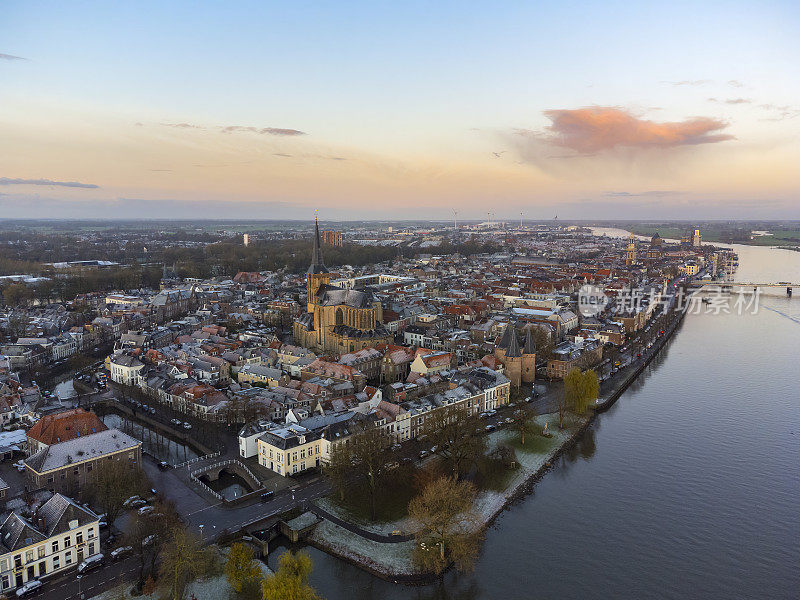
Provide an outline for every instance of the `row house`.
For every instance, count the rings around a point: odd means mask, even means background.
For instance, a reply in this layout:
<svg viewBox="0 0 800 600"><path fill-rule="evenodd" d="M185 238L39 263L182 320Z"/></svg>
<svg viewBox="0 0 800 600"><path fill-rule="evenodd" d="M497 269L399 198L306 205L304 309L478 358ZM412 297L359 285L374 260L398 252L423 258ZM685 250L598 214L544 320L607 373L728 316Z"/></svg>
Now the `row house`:
<svg viewBox="0 0 800 600"><path fill-rule="evenodd" d="M9 596L26 582L55 575L73 568L84 560L101 552L99 516L64 495L56 493L45 502L28 518L16 512L10 513L0 528L0 595Z"/></svg>

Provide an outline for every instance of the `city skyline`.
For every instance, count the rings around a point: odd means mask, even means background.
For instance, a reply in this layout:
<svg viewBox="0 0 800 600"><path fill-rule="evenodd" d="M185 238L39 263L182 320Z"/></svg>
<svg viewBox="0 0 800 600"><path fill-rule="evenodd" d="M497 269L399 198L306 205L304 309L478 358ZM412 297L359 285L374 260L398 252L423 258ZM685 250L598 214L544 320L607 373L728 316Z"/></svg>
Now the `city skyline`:
<svg viewBox="0 0 800 600"><path fill-rule="evenodd" d="M800 53L800 9L791 3L661 4L537 7L520 4L409 4L397 8L357 2L339 6L237 4L234 8L184 3L120 5L10 2L0 8L0 79L3 83L0 120L0 201L6 217L93 218L310 218L317 207L325 220L414 218L483 219L489 209L501 220L564 218L709 219L730 218L799 219L800 81L792 59Z"/></svg>

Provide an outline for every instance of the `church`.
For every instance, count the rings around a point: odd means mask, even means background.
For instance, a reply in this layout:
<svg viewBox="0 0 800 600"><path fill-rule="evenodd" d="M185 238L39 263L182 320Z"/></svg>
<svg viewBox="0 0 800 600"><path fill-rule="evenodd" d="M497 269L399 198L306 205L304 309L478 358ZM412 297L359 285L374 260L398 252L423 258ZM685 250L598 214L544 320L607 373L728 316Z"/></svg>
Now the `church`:
<svg viewBox="0 0 800 600"><path fill-rule="evenodd" d="M318 224L315 220L315 235L313 245L311 264L306 275L307 311L295 320L293 327L295 343L318 353L340 355L384 343L388 344L392 342L392 335L382 324L382 307L380 301L375 299L370 290L344 289L330 284L330 273L323 263Z"/></svg>

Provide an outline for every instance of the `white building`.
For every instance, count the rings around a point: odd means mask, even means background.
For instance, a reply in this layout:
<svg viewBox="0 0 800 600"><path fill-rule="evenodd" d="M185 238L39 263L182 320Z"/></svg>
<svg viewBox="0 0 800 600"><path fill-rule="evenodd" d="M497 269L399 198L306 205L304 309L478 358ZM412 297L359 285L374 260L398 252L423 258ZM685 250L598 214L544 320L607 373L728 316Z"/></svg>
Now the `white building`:
<svg viewBox="0 0 800 600"><path fill-rule="evenodd" d="M55 494L38 509L30 520L12 512L0 528L0 592L6 595L26 582L66 570L79 564L87 558L100 553L99 518L94 512L80 506L62 494Z"/></svg>

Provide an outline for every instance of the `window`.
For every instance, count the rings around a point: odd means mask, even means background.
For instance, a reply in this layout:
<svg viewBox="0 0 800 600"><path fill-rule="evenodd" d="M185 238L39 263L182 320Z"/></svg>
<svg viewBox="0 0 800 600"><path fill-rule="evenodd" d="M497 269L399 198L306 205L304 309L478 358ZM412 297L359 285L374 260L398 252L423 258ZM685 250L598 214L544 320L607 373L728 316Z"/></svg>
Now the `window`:
<svg viewBox="0 0 800 600"><path fill-rule="evenodd" d="M46 548L45 545L42 545L37 548L37 554L39 559L44 558L46 552Z"/></svg>
<svg viewBox="0 0 800 600"><path fill-rule="evenodd" d="M3 575L2 578L2 589L4 590L10 587L10 579L9 575Z"/></svg>
<svg viewBox="0 0 800 600"><path fill-rule="evenodd" d="M59 548L59 545L58 540L54 540L51 545L53 553L58 552Z"/></svg>
<svg viewBox="0 0 800 600"><path fill-rule="evenodd" d="M34 554L33 550L27 550L25 554L25 561L26 563L31 562L34 560Z"/></svg>
<svg viewBox="0 0 800 600"><path fill-rule="evenodd" d="M79 545L83 543L83 533L81 532L77 532L76 537L76 544Z"/></svg>
<svg viewBox="0 0 800 600"><path fill-rule="evenodd" d="M72 551L70 550L65 553L64 557L64 561L65 565L68 565L72 563Z"/></svg>
<svg viewBox="0 0 800 600"><path fill-rule="evenodd" d="M53 565L53 570L56 570L60 568L60 558L57 554L53 558L52 567Z"/></svg>
<svg viewBox="0 0 800 600"><path fill-rule="evenodd" d="M71 539L69 536L64 538L64 546L65 548L69 548L71 545Z"/></svg>

